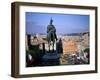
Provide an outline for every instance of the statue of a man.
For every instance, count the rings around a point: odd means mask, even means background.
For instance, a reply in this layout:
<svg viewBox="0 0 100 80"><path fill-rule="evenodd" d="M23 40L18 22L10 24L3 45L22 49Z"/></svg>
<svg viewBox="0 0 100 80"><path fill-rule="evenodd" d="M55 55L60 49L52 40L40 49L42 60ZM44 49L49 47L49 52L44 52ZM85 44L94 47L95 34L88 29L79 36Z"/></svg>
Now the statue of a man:
<svg viewBox="0 0 100 80"><path fill-rule="evenodd" d="M47 39L49 47L49 52L50 50L51 41L53 43L52 48L53 46L53 52L54 50L54 44L57 39L56 30L55 26L51 23L53 23L53 21L51 17L50 23L47 27Z"/></svg>
<svg viewBox="0 0 100 80"><path fill-rule="evenodd" d="M56 29L54 25L53 24L52 25L53 21L51 17L50 23L47 27L47 38L51 40L52 41L54 41L56 39L57 41Z"/></svg>

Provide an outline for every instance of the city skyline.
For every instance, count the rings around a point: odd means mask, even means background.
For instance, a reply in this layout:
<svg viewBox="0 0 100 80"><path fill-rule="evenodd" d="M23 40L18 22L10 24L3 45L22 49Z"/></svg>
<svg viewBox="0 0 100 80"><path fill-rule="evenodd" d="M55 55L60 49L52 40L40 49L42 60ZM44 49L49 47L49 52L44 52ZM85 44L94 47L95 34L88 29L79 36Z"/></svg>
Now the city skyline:
<svg viewBox="0 0 100 80"><path fill-rule="evenodd" d="M60 14L44 13L40 13L26 12L25 17L26 15L26 33L29 34L35 34L33 33L38 34L36 33L41 34L39 33L46 34L47 32L47 26L49 25L51 17L53 20L53 25L54 25L56 29L56 33L59 34L63 34L78 33L85 32L89 32L89 20L90 16L88 15L84 15L68 14Z"/></svg>

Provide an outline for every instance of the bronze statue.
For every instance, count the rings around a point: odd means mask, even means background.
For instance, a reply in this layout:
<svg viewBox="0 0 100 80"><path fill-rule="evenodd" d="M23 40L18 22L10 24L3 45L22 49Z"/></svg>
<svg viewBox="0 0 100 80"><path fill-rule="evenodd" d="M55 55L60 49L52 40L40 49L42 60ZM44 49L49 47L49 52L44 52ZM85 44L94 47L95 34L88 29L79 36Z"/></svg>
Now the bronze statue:
<svg viewBox="0 0 100 80"><path fill-rule="evenodd" d="M54 44L57 39L56 30L55 26L51 23L53 23L53 21L51 17L50 23L47 27L47 38L49 50L50 52L50 46L52 45L53 50L52 50L54 53Z"/></svg>

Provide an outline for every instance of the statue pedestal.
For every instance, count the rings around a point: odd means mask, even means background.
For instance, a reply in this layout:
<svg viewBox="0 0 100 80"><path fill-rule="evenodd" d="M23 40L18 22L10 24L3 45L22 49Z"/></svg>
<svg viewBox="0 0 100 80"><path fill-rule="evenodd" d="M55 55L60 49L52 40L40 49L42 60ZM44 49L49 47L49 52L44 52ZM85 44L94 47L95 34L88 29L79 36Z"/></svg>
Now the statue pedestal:
<svg viewBox="0 0 100 80"><path fill-rule="evenodd" d="M59 65L60 63L60 55L62 54L52 53L46 53L43 57L43 65L46 66L50 66Z"/></svg>
<svg viewBox="0 0 100 80"><path fill-rule="evenodd" d="M54 53L46 53L43 57L43 59L48 59L46 60L52 59L56 59L60 58L60 54Z"/></svg>

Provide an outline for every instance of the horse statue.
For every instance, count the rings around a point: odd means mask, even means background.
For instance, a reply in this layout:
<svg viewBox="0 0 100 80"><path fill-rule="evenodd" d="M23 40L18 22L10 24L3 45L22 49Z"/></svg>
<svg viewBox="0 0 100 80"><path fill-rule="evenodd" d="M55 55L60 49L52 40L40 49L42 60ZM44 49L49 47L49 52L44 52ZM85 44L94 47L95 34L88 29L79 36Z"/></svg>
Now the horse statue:
<svg viewBox="0 0 100 80"><path fill-rule="evenodd" d="M47 27L47 39L49 50L50 53L50 47L51 45L53 50L52 50L54 53L54 44L57 39L56 30L55 26L51 23L53 23L53 21L51 17L50 23Z"/></svg>

